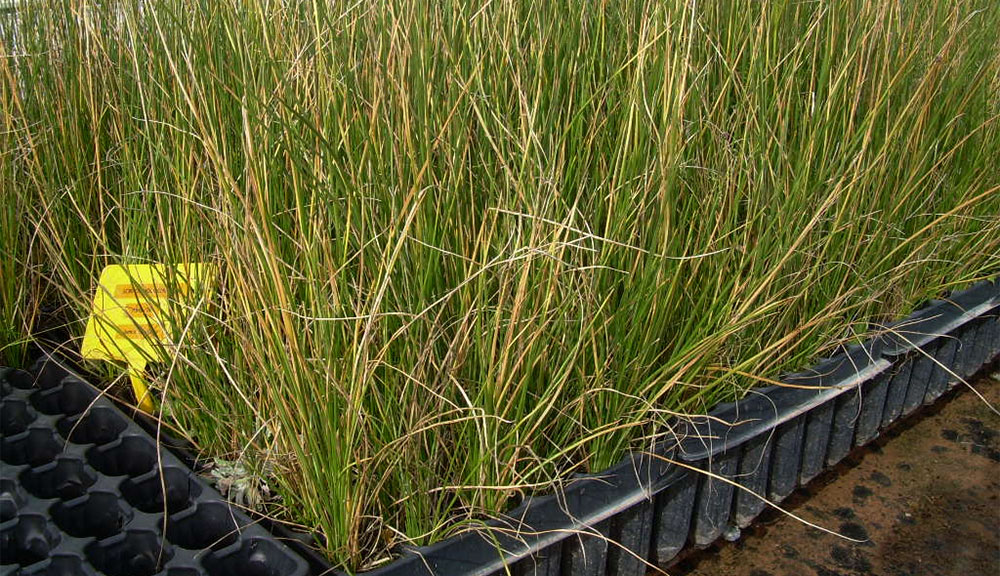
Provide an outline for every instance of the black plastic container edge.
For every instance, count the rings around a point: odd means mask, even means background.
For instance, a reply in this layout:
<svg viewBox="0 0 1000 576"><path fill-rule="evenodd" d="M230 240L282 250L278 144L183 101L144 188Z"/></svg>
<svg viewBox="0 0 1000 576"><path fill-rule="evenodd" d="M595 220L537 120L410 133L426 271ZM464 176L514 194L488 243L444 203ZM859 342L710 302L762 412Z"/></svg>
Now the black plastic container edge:
<svg viewBox="0 0 1000 576"><path fill-rule="evenodd" d="M307 562L220 495L172 453L119 410L111 400L72 371L54 354L42 354L30 371L0 368L0 410L2 417L0 460L0 575L71 574L207 576L305 576L310 571Z"/></svg>
<svg viewBox="0 0 1000 576"><path fill-rule="evenodd" d="M876 328L868 340L823 360L810 369L780 378L782 384L758 389L739 402L717 405L707 416L685 424L681 438L662 443L650 452L632 454L604 473L573 478L555 494L532 498L488 525L426 547L411 549L393 562L365 573L369 576L492 576L500 574L550 576L629 576L646 574L652 566L667 566L684 547L705 547L725 533L747 526L767 506L755 493L777 502L841 460L852 449L876 438L882 430L932 401L1000 356L1000 279L977 284L944 300L933 300L903 320ZM725 481L693 470L709 470Z"/></svg>

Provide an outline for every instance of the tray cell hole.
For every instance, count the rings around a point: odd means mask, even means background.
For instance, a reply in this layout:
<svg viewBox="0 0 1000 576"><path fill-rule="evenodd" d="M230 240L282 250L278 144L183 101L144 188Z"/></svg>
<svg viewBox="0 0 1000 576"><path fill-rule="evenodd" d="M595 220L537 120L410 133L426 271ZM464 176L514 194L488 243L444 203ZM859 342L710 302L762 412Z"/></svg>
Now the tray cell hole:
<svg viewBox="0 0 1000 576"><path fill-rule="evenodd" d="M44 414L51 415L57 415L61 414L59 406L59 389L38 390L35 393L31 394L30 399L35 409Z"/></svg>
<svg viewBox="0 0 1000 576"><path fill-rule="evenodd" d="M154 532L148 531L127 532L124 539L103 545L99 542L92 543L85 548L86 557L92 565L107 576L151 576L162 570L172 556L172 550L170 546L163 543L162 538Z"/></svg>
<svg viewBox="0 0 1000 576"><path fill-rule="evenodd" d="M22 485L31 493L37 497L44 499L59 498L63 500L70 500L85 494L88 487L95 483L96 475L87 467L83 461L73 458L58 458L55 466L41 471L27 470L22 478Z"/></svg>
<svg viewBox="0 0 1000 576"><path fill-rule="evenodd" d="M85 570L83 562L80 558L72 556L55 556L49 564L44 568L38 571L31 572L31 576L87 576L93 573Z"/></svg>
<svg viewBox="0 0 1000 576"><path fill-rule="evenodd" d="M68 415L73 415L81 413L89 407L98 396L98 391L83 381L74 379L65 379L60 394L60 405L64 413Z"/></svg>
<svg viewBox="0 0 1000 576"><path fill-rule="evenodd" d="M186 549L199 550L210 548L218 550L236 542L239 536L239 531L234 518L233 512L228 505L220 502L206 502L198 505L196 511L192 514L179 520L168 519L166 534L168 540L177 545Z"/></svg>
<svg viewBox="0 0 1000 576"><path fill-rule="evenodd" d="M126 421L113 408L105 406L96 406L78 418L63 418L58 422L57 427L62 437L73 443L82 444L106 444L117 438L127 427Z"/></svg>
<svg viewBox="0 0 1000 576"><path fill-rule="evenodd" d="M221 555L214 553L207 556L203 562L210 576L282 576L294 573L298 567L296 562L291 558L273 542L261 539L252 538L247 541L237 550Z"/></svg>
<svg viewBox="0 0 1000 576"><path fill-rule="evenodd" d="M65 379L63 383L61 390L58 394L60 410L60 412L69 415L75 415L80 413L87 409L94 402L99 392L83 381L72 379Z"/></svg>
<svg viewBox="0 0 1000 576"><path fill-rule="evenodd" d="M92 448L87 452L88 461L96 470L109 476L123 476L136 477L146 473L155 468L157 461L155 446L149 441L137 436L127 436L122 439L120 444Z"/></svg>
<svg viewBox="0 0 1000 576"><path fill-rule="evenodd" d="M48 557L52 548L58 543L58 536L52 531L48 529L46 521L43 517L31 515L21 517L17 523L0 532L0 564L27 566L38 562Z"/></svg>
<svg viewBox="0 0 1000 576"><path fill-rule="evenodd" d="M37 418L37 416L27 403L21 400L13 399L10 399L0 402L0 429L4 436L12 436L20 433L26 430L29 424Z"/></svg>
<svg viewBox="0 0 1000 576"><path fill-rule="evenodd" d="M31 370L35 375L34 381L36 386L45 389L56 388L66 378L70 376L69 372L56 360L50 356L35 363Z"/></svg>
<svg viewBox="0 0 1000 576"><path fill-rule="evenodd" d="M19 508L25 502L19 491L17 485L12 479L6 478L0 478L0 522L5 522L16 517Z"/></svg>
<svg viewBox="0 0 1000 576"><path fill-rule="evenodd" d="M4 437L2 444L2 461L12 465L19 465L28 464L33 467L41 466L55 459L63 451L63 444L50 429L30 429L27 435L12 441Z"/></svg>
<svg viewBox="0 0 1000 576"><path fill-rule="evenodd" d="M129 519L129 514L122 508L116 495L103 492L93 492L84 502L70 507L61 502L54 507L52 512L53 518L58 526L64 531L72 536L80 538L93 537L100 539L104 539L120 532Z"/></svg>
<svg viewBox="0 0 1000 576"><path fill-rule="evenodd" d="M34 378L30 373L23 370L15 369L11 369L5 376L6 381L15 388L23 390L31 390L34 386Z"/></svg>
<svg viewBox="0 0 1000 576"><path fill-rule="evenodd" d="M97 391L84 382L79 380L67 378L60 387L50 389L37 392L31 396L32 402L37 410L48 415L58 415L62 414L70 416L81 413L91 405L97 396Z"/></svg>
<svg viewBox="0 0 1000 576"><path fill-rule="evenodd" d="M166 509L168 514L174 514L191 506L194 498L198 497L201 492L200 486L192 480L186 471L175 467L164 467L162 473L141 482L136 482L131 479L125 481L122 486L122 492L128 502L138 510L148 513L162 513L164 509L164 487L166 496Z"/></svg>

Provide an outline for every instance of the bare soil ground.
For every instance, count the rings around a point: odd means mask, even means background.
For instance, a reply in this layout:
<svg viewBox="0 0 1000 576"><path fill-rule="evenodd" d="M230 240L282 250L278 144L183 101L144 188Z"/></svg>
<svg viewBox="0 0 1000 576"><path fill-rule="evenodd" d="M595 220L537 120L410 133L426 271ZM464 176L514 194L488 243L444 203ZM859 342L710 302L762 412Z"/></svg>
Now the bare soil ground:
<svg viewBox="0 0 1000 576"><path fill-rule="evenodd" d="M713 575L752 576L806 575L843 576L874 574L892 576L950 576L1000 576L1000 416L968 389L961 386L926 411L886 432L876 442L851 454L846 461L785 501L784 506L810 521L863 542L858 544L818 531L771 509L735 543L721 543L687 557L667 572L672 575L702 576ZM993 406L1000 408L1000 376L995 367L992 376L981 376L972 384Z"/></svg>

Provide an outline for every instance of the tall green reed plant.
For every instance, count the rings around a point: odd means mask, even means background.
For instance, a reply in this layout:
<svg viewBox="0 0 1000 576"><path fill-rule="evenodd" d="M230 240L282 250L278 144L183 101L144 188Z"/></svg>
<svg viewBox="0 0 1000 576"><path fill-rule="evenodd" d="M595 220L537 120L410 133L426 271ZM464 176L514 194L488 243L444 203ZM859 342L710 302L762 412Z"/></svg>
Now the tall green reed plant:
<svg viewBox="0 0 1000 576"><path fill-rule="evenodd" d="M383 562L400 542L427 543L475 525L525 494L556 488L569 472L606 468L626 451L669 433L673 414L697 412L860 335L930 295L1000 271L997 90L1000 13L990 2L617 2L353 3L45 0L22 6L16 46L6 36L1 70L7 161L0 175L35 232L4 233L5 246L21 246L26 274L4 291L4 301L38 306L38 293L84 317L98 272L107 263L209 261L221 269L218 295L181 334L162 381L162 419L210 455L239 460L265 478L277 495L264 511L317 532L335 563L352 570ZM47 290L25 291L29 280Z"/></svg>

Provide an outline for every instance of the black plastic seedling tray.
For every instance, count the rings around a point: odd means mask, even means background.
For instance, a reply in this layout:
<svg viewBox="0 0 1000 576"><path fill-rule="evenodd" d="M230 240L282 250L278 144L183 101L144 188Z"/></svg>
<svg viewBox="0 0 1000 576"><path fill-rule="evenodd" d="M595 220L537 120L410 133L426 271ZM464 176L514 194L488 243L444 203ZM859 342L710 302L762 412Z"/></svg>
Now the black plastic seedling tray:
<svg viewBox="0 0 1000 576"><path fill-rule="evenodd" d="M52 357L44 357L29 372L0 367L0 425L0 575L197 576L297 576L309 573L305 561L229 503L90 385L60 366Z"/></svg>

